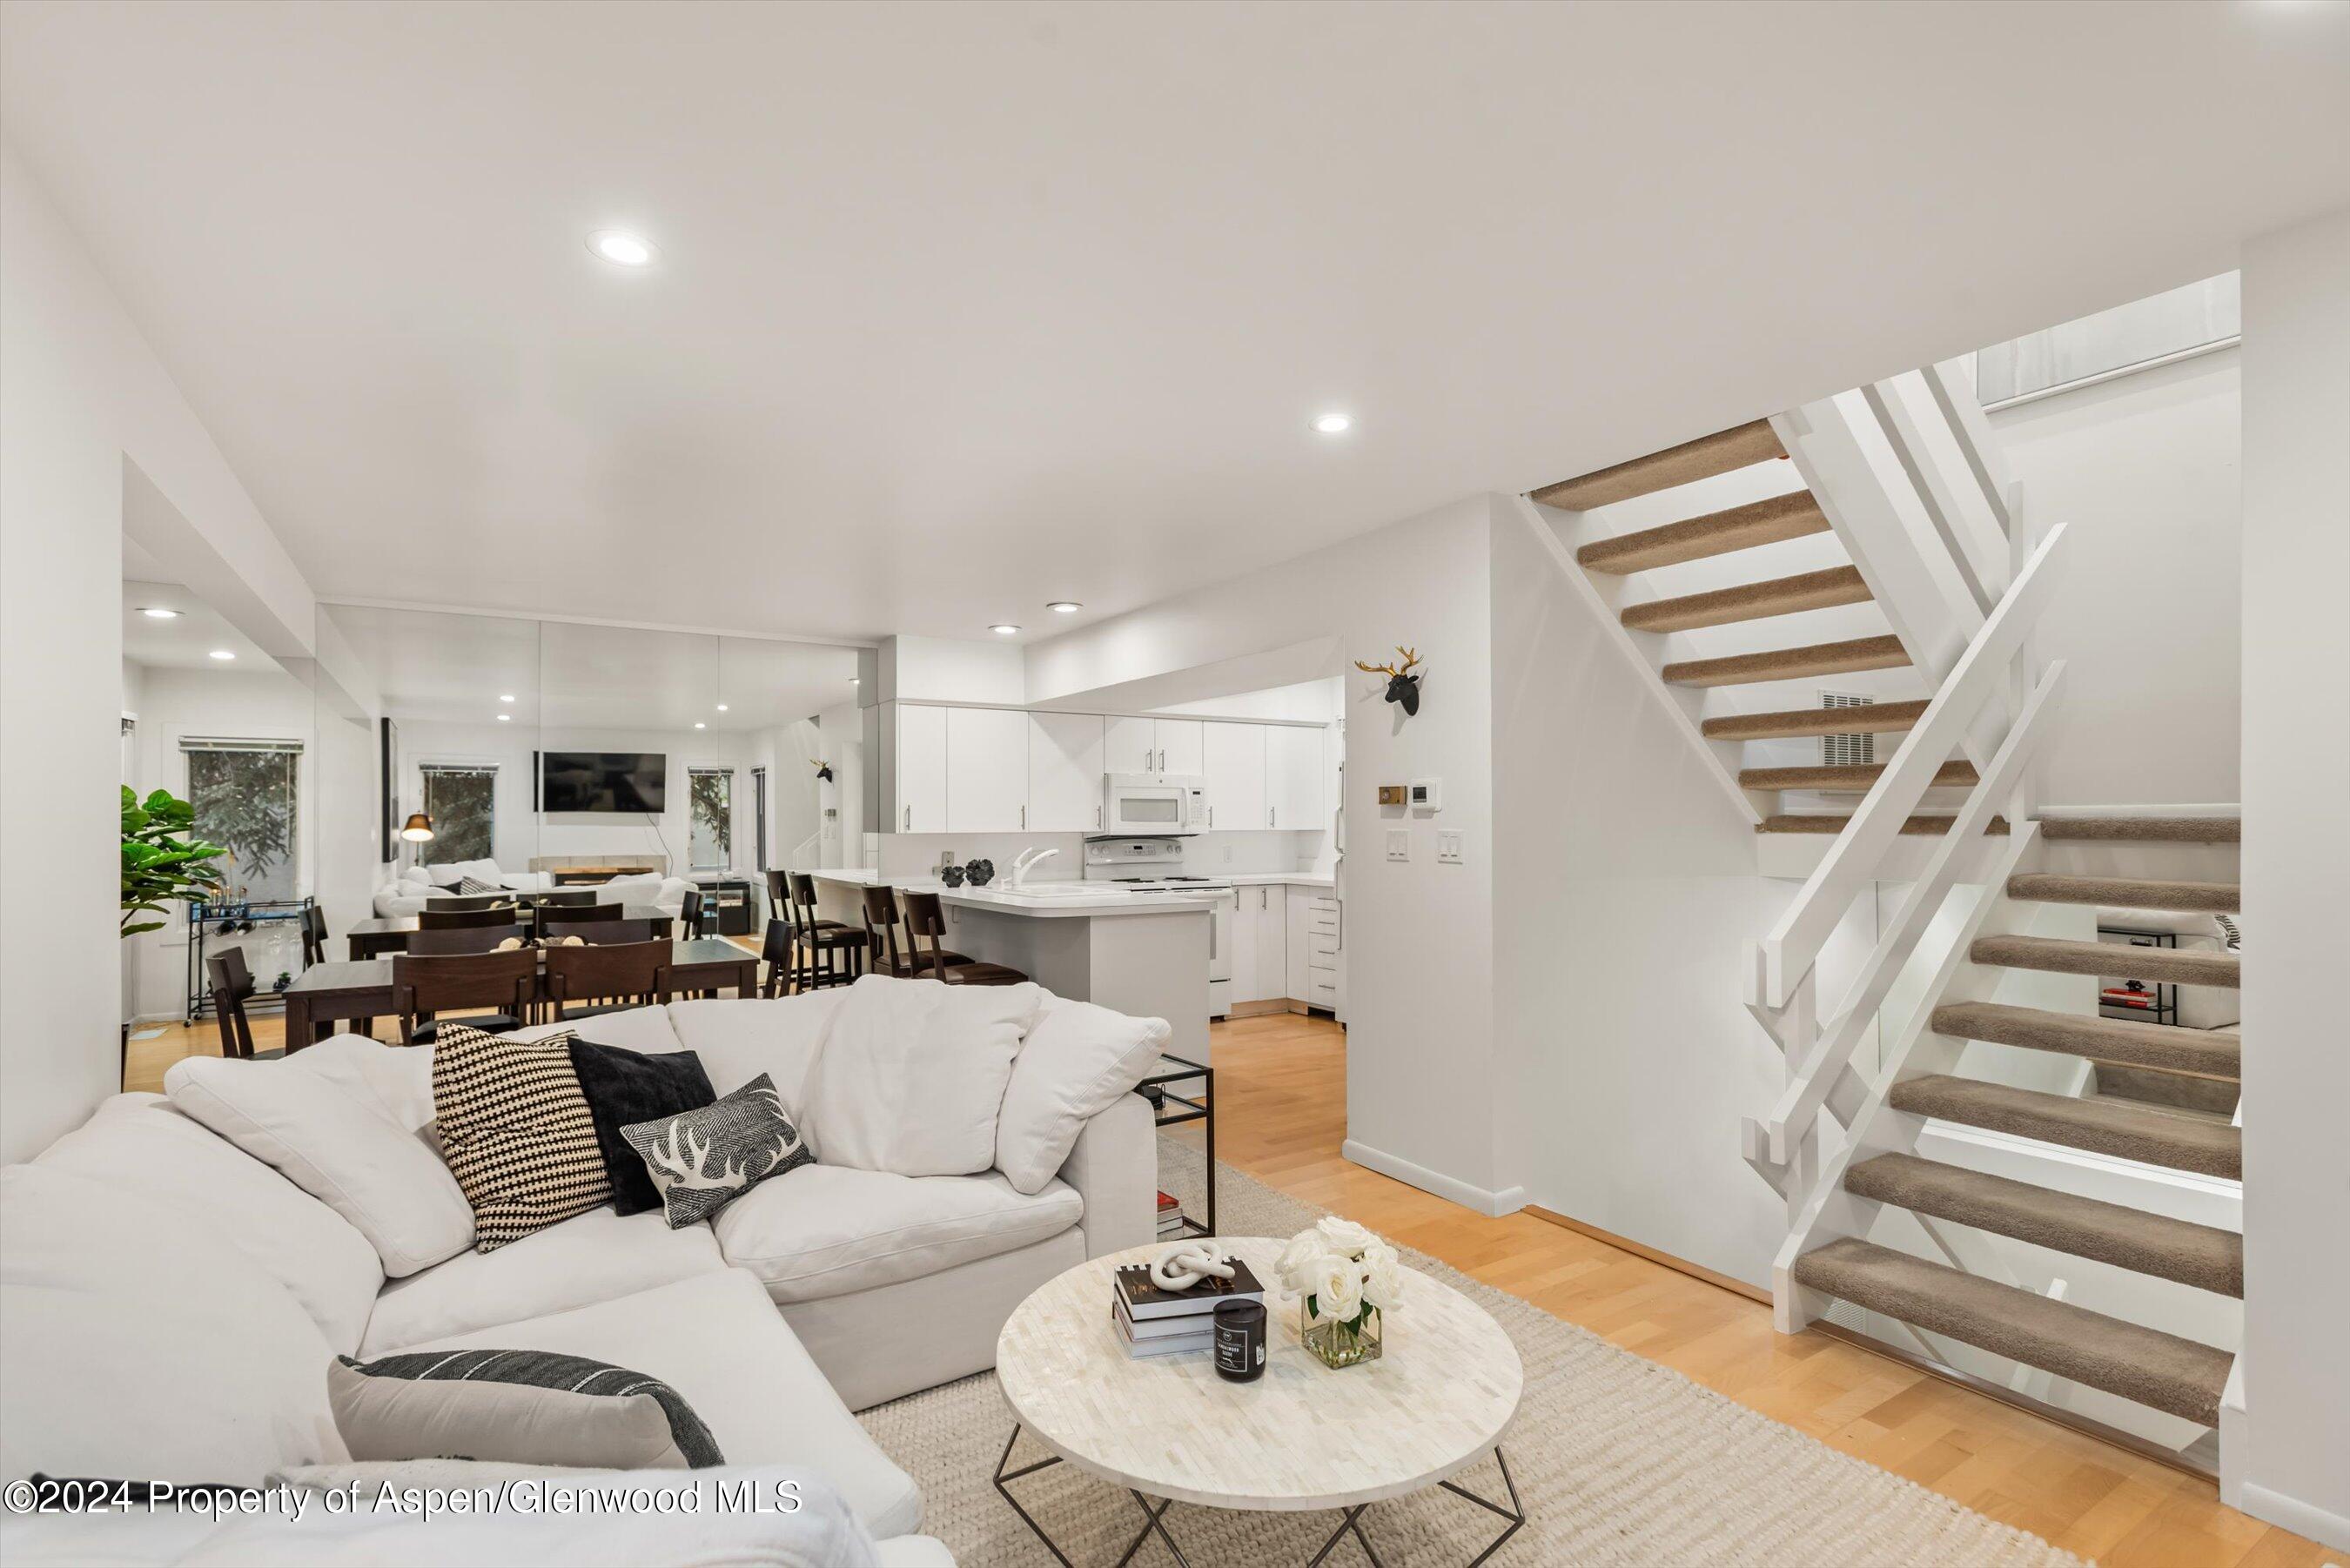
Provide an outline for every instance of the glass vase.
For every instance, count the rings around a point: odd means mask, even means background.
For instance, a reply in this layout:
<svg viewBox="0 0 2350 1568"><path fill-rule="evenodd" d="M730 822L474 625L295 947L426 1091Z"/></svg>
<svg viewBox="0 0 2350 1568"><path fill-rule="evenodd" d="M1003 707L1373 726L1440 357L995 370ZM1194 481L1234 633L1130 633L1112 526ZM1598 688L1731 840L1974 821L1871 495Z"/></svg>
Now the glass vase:
<svg viewBox="0 0 2350 1568"><path fill-rule="evenodd" d="M1341 1369L1380 1358L1383 1341L1379 1309L1368 1308L1357 1321L1315 1319L1309 1299L1301 1303L1301 1336L1307 1349L1327 1367Z"/></svg>

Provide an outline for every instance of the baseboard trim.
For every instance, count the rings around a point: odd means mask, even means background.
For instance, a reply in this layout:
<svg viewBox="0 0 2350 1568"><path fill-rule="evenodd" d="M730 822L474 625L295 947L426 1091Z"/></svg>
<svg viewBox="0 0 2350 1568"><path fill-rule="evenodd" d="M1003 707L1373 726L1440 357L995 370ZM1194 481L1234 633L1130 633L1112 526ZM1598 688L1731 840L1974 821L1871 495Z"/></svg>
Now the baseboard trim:
<svg viewBox="0 0 2350 1568"><path fill-rule="evenodd" d="M2309 1538L2333 1549L2350 1551L2350 1520L2294 1498L2247 1480L2241 1487L2241 1501L2235 1505L2243 1512Z"/></svg>
<svg viewBox="0 0 2350 1568"><path fill-rule="evenodd" d="M1534 1218L1576 1232L1717 1287L1768 1305L1773 1301L1769 1291L1593 1225L1538 1206L1526 1204L1524 1211Z"/></svg>
<svg viewBox="0 0 2350 1568"><path fill-rule="evenodd" d="M1227 1018L1233 1019L1288 1013L1294 1010L1293 1005L1285 999L1270 999L1232 1003L1228 1009Z"/></svg>
<svg viewBox="0 0 2350 1568"><path fill-rule="evenodd" d="M1477 1187L1349 1138L1342 1146L1342 1156L1351 1162L1438 1196L1488 1217L1500 1217L1526 1206L1523 1189L1515 1185L1497 1191Z"/></svg>

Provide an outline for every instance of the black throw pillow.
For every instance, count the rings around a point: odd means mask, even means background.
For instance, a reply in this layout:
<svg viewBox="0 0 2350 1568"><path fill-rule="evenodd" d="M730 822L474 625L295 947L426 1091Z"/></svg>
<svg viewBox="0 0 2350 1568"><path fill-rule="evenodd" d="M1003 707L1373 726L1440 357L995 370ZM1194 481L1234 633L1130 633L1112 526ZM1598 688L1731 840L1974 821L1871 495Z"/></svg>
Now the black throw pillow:
<svg viewBox="0 0 2350 1568"><path fill-rule="evenodd" d="M639 1155L620 1134L623 1127L676 1116L710 1106L718 1097L695 1052L645 1054L575 1039L570 1047L574 1069L587 1098L599 1150L612 1188L617 1211L623 1216L663 1208L663 1200Z"/></svg>

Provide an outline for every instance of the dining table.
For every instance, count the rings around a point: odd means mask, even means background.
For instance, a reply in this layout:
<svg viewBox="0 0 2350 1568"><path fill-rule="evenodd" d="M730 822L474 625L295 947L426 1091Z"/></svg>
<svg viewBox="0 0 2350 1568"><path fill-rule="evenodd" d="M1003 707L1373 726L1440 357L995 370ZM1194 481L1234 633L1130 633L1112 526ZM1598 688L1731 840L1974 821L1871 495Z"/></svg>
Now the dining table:
<svg viewBox="0 0 2350 1568"><path fill-rule="evenodd" d="M347 931L347 951L352 961L361 961L406 950L409 938L420 929L419 917L413 914L396 917L373 917L351 923ZM666 923L675 919L674 912L657 905L626 905L622 919L660 920L665 923L653 929L665 934L674 928ZM517 923L528 924L535 909L525 898L516 908ZM546 905L537 909L548 919L561 921L566 906Z"/></svg>
<svg viewBox="0 0 2350 1568"><path fill-rule="evenodd" d="M396 1014L392 957L315 963L303 971L284 992L286 1049L289 1054L317 1042L320 1030L342 1020L369 1020ZM750 998L757 992L759 956L723 939L704 938L674 940L669 972L672 994L716 991L732 987L738 997Z"/></svg>

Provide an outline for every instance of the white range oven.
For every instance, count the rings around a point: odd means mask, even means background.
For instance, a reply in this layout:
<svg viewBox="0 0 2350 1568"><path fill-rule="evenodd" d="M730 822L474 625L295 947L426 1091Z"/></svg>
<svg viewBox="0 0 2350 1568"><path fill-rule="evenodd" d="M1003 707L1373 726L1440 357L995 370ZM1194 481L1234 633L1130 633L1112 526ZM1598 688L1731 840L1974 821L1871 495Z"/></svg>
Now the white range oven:
<svg viewBox="0 0 2350 1568"><path fill-rule="evenodd" d="M1204 780L1191 775L1106 774L1100 833L1110 836L1163 836L1197 835L1208 830Z"/></svg>
<svg viewBox="0 0 2350 1568"><path fill-rule="evenodd" d="M1122 838L1094 838L1085 844L1082 877L1087 880L1113 883L1136 893L1181 893L1207 897L1211 901L1211 939L1209 967L1211 1018L1228 1015L1232 978L1232 930L1237 898L1230 879L1182 874L1183 846L1172 836L1158 835Z"/></svg>

